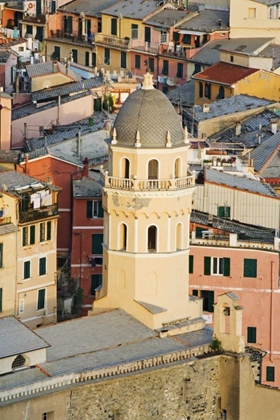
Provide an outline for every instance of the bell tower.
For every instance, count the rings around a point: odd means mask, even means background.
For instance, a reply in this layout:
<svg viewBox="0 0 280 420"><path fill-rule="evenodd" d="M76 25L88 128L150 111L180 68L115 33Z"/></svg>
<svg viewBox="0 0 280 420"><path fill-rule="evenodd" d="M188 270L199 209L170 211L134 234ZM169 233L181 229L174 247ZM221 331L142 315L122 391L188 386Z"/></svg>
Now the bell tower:
<svg viewBox="0 0 280 420"><path fill-rule="evenodd" d="M93 313L110 308L121 308L152 329L169 330L180 324L185 332L205 327L201 315L201 300L189 297L189 221L195 184L194 176L188 170L188 154L189 142L187 130L184 132L175 110L164 94L153 87L151 74L145 73L143 87L130 95L123 105L116 119L109 151L109 169L102 172L104 221L103 268L103 283L93 307Z"/></svg>

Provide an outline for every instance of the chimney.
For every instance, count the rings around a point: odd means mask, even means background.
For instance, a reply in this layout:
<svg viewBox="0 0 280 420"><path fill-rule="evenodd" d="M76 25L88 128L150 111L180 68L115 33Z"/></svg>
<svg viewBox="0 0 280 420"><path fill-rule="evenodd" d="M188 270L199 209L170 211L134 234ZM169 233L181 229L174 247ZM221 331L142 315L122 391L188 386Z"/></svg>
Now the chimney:
<svg viewBox="0 0 280 420"><path fill-rule="evenodd" d="M235 135L237 136L241 134L241 123L239 122L236 123L235 131Z"/></svg>
<svg viewBox="0 0 280 420"><path fill-rule="evenodd" d="M89 162L87 157L86 157L83 162L84 166L82 173L82 176L88 177L89 166Z"/></svg>
<svg viewBox="0 0 280 420"><path fill-rule="evenodd" d="M206 103L205 102L202 106L203 113L208 113L210 110L210 105Z"/></svg>
<svg viewBox="0 0 280 420"><path fill-rule="evenodd" d="M277 132L277 128L278 118L273 118L270 120L271 126L271 132L274 134L278 133Z"/></svg>

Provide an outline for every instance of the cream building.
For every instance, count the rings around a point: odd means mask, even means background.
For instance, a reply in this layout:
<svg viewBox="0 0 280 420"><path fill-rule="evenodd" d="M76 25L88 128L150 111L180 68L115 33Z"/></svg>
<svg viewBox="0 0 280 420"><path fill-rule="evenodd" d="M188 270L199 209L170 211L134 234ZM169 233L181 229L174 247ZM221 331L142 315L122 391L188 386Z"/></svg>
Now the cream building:
<svg viewBox="0 0 280 420"><path fill-rule="evenodd" d="M159 91L153 88L152 75L148 73L144 77L143 87L130 95L117 116L109 152L109 171L103 172L104 178L103 203L104 213L103 285L94 304L94 312L108 308L120 307L151 328L157 329L179 320L183 321L189 330L202 328L204 324L201 318L201 302L190 300L188 289L189 222L195 183L194 176L188 172L188 154L189 142L187 132L184 133L175 111L168 99Z"/></svg>

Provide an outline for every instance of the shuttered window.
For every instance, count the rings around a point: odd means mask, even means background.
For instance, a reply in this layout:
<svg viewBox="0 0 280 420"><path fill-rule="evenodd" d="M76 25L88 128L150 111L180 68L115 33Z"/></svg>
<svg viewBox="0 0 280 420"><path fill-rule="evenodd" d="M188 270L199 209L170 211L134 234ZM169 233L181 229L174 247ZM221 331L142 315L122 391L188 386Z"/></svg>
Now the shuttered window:
<svg viewBox="0 0 280 420"><path fill-rule="evenodd" d="M85 66L89 66L89 56L90 54L87 50L85 53Z"/></svg>
<svg viewBox="0 0 280 420"><path fill-rule="evenodd" d="M189 255L189 273L193 273L193 269L194 257L193 255Z"/></svg>
<svg viewBox="0 0 280 420"><path fill-rule="evenodd" d="M24 264L24 279L29 279L30 277L30 261L25 261Z"/></svg>
<svg viewBox="0 0 280 420"><path fill-rule="evenodd" d="M45 275L46 273L46 257L42 257L44 258L40 258L39 261L39 275L42 276L40 275Z"/></svg>
<svg viewBox="0 0 280 420"><path fill-rule="evenodd" d="M28 227L23 227L22 232L22 246L26 246L28 243Z"/></svg>
<svg viewBox="0 0 280 420"><path fill-rule="evenodd" d="M111 21L111 35L117 35L117 20L116 18L112 18Z"/></svg>
<svg viewBox="0 0 280 420"><path fill-rule="evenodd" d="M135 67L136 69L140 69L141 67L141 56L139 55L135 55Z"/></svg>
<svg viewBox="0 0 280 420"><path fill-rule="evenodd" d="M212 257L204 257L204 275L217 275L230 276L230 259L228 258Z"/></svg>
<svg viewBox="0 0 280 420"><path fill-rule="evenodd" d="M3 305L2 302L3 290L4 289L0 288L0 313L3 309L2 310Z"/></svg>
<svg viewBox="0 0 280 420"><path fill-rule="evenodd" d="M103 234L92 234L92 254L94 254L101 255L103 251L102 245L103 239Z"/></svg>
<svg viewBox="0 0 280 420"><path fill-rule="evenodd" d="M93 274L91 277L91 295L95 296L95 289L102 284L102 274Z"/></svg>
<svg viewBox="0 0 280 420"><path fill-rule="evenodd" d="M230 218L230 207L226 206L220 206L219 208L218 206L217 213L218 213L217 216L223 218Z"/></svg>
<svg viewBox="0 0 280 420"><path fill-rule="evenodd" d="M105 48L104 51L104 63L105 65L109 65L110 63L110 50L109 48Z"/></svg>
<svg viewBox="0 0 280 420"><path fill-rule="evenodd" d="M45 239L45 223L40 223L40 242L44 241Z"/></svg>
<svg viewBox="0 0 280 420"><path fill-rule="evenodd" d="M102 218L103 216L103 214L102 201L93 200L91 201L87 201L87 218L97 218L95 217Z"/></svg>
<svg viewBox="0 0 280 420"><path fill-rule="evenodd" d="M35 225L31 225L33 226L30 226L30 243L31 245L35 244Z"/></svg>
<svg viewBox="0 0 280 420"><path fill-rule="evenodd" d="M163 60L163 65L162 74L164 75L168 75L169 71L169 64L168 60Z"/></svg>
<svg viewBox="0 0 280 420"><path fill-rule="evenodd" d="M275 368L272 366L267 366L266 369L266 381L273 382L275 381Z"/></svg>
<svg viewBox="0 0 280 420"><path fill-rule="evenodd" d="M244 259L244 277L252 278L256 278L257 276L257 260L255 259Z"/></svg>
<svg viewBox="0 0 280 420"><path fill-rule="evenodd" d="M176 77L181 78L183 77L183 63L177 63L177 70Z"/></svg>
<svg viewBox="0 0 280 420"><path fill-rule="evenodd" d="M48 221L47 224L47 240L51 240L51 221Z"/></svg>
<svg viewBox="0 0 280 420"><path fill-rule="evenodd" d="M256 327L247 327L247 342L250 343L256 343L256 337L257 331Z"/></svg>
<svg viewBox="0 0 280 420"><path fill-rule="evenodd" d="M149 57L149 62L148 60L149 66L149 68L151 72L154 72L154 58Z"/></svg>
<svg viewBox="0 0 280 420"><path fill-rule="evenodd" d="M0 268L4 267L3 266L3 247L4 249L3 244L4 243L0 243Z"/></svg>
<svg viewBox="0 0 280 420"><path fill-rule="evenodd" d="M126 69L127 65L127 56L125 51L121 51L121 68Z"/></svg>
<svg viewBox="0 0 280 420"><path fill-rule="evenodd" d="M39 310L44 309L45 305L45 289L40 289L39 291L38 289L38 293L37 310Z"/></svg>

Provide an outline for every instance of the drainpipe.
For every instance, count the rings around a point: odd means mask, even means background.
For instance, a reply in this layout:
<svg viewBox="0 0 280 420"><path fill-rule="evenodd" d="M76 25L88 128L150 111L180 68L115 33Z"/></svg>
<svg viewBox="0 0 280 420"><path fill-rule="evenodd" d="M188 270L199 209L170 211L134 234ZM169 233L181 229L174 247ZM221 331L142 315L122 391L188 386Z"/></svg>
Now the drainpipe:
<svg viewBox="0 0 280 420"><path fill-rule="evenodd" d="M273 351L274 333L274 316L273 318L274 310L274 279L275 271L274 262L272 262L271 265L271 296L270 315L270 361L273 362Z"/></svg>
<svg viewBox="0 0 280 420"><path fill-rule="evenodd" d="M60 110L61 102L61 98L62 97L58 96L58 103L57 118L57 125L61 124L60 123Z"/></svg>
<svg viewBox="0 0 280 420"><path fill-rule="evenodd" d="M81 156L81 129L79 128L77 135L77 155L79 159Z"/></svg>

